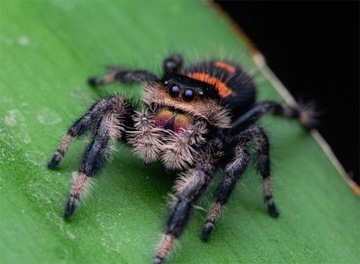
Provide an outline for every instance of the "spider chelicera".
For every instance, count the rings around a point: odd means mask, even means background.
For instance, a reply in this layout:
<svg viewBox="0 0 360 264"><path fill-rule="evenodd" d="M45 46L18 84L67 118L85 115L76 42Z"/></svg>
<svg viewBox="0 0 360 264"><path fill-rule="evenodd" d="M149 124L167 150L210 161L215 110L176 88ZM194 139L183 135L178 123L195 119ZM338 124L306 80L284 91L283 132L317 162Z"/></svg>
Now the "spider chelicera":
<svg viewBox="0 0 360 264"><path fill-rule="evenodd" d="M164 74L161 78L146 70L128 70L121 67L110 67L106 76L89 79L89 84L94 86L107 84L117 81L127 84L144 83L141 109L137 110L131 100L121 95L115 95L104 98L93 104L69 129L48 165L51 170L58 167L73 139L81 136L88 132L92 133L91 140L82 157L79 168L75 174L69 198L65 208L64 217L68 218L73 215L82 195L95 175L103 168L111 153L110 143L119 141L133 148L135 153L147 164L160 159L167 169L180 171L174 187L173 200L163 236L152 263L162 263L185 228L194 205L204 192L218 170L222 170L223 174L215 195L215 201L210 210L201 233L202 240L208 240L216 222L235 187L248 165L251 153L249 144L254 147L257 160L257 165L263 181L263 194L270 216L278 217L279 213L274 202L270 177L269 142L266 133L256 122L260 117L269 112L279 116L297 119L306 128L312 128L311 111L271 101L257 102L255 83L248 73L238 65L227 61L204 61L182 69L183 60L180 55L174 55L165 59L163 63Z"/></svg>

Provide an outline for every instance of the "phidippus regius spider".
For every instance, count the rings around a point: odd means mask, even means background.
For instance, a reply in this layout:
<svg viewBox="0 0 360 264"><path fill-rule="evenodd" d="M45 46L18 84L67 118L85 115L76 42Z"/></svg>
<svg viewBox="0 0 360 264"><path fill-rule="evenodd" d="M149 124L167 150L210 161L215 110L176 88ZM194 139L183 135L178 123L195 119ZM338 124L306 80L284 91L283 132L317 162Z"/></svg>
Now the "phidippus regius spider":
<svg viewBox="0 0 360 264"><path fill-rule="evenodd" d="M257 160L257 165L263 181L263 195L270 216L278 217L279 213L274 203L270 177L269 144L267 135L256 122L260 117L269 112L279 116L297 119L305 128L312 128L311 112L272 101L256 102L256 88L253 80L239 65L226 61L205 61L182 68L183 61L181 55L174 55L165 59L163 63L164 74L161 78L146 70L130 70L120 67L110 67L107 76L89 79L89 85L104 85L117 81L127 84L144 83L141 110L136 110L131 100L121 95L114 95L101 99L91 106L86 113L71 126L48 165L51 170L58 167L73 139L81 136L88 132L93 136L82 157L79 168L75 175L70 194L64 213L66 219L72 216L81 197L91 180L103 168L111 153L110 144L116 140L134 148L135 153L147 164L160 159L167 169L180 171L174 189L173 201L162 239L152 262L162 263L185 228L194 205L213 179L216 172L221 169L223 175L216 192L215 200L206 219L201 235L202 240L207 241L238 180L246 169L250 158L250 146L254 147Z"/></svg>

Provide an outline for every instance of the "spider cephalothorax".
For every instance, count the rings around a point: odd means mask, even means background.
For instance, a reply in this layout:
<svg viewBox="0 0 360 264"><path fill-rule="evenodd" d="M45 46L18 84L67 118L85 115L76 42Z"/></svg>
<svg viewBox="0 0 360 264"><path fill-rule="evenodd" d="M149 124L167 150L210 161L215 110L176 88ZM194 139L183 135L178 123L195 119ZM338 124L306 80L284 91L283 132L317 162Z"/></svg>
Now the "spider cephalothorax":
<svg viewBox="0 0 360 264"><path fill-rule="evenodd" d="M78 171L74 175L74 180L64 214L66 218L72 216L82 195L94 176L98 174L108 159L111 151L110 144L116 140L133 147L135 153L147 164L160 159L167 169L180 171L174 188L175 192L169 217L165 228L164 235L154 259L154 263L162 263L171 249L173 244L183 231L193 206L212 180L217 170L222 168L223 176L215 196L215 201L205 222L201 237L207 241L223 208L234 189L236 183L247 167L250 157L249 143L255 146L258 167L263 180L263 195L271 217L277 217L279 213L273 200L270 176L269 147L267 135L256 122L261 116L268 112L285 117L296 118L306 129L311 126L311 117L307 111L270 101L255 102L255 85L251 77L238 65L224 61L205 61L182 69L182 57L178 54L163 60L164 75L160 78L150 72L143 70L127 70L120 67L110 67L107 76L89 79L90 85L102 85L117 81L124 83L145 83L142 97L143 105L138 111L130 100L120 95L110 96L100 100L91 106L86 113L71 126L48 165L52 169L59 165L74 137L78 137L88 132L92 133L92 138L82 157Z"/></svg>

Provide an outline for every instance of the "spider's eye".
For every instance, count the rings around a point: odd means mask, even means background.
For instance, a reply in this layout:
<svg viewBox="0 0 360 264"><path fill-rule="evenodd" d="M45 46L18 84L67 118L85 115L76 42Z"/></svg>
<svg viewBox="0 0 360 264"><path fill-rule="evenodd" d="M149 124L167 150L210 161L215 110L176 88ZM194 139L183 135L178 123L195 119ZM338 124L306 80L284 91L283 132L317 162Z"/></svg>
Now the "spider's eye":
<svg viewBox="0 0 360 264"><path fill-rule="evenodd" d="M193 100L194 98L194 91L190 89L186 89L184 92L182 98L183 96L184 101L189 102Z"/></svg>
<svg viewBox="0 0 360 264"><path fill-rule="evenodd" d="M179 86L175 85L171 87L170 86L169 92L170 96L176 98L174 97L178 97L179 96L180 88Z"/></svg>

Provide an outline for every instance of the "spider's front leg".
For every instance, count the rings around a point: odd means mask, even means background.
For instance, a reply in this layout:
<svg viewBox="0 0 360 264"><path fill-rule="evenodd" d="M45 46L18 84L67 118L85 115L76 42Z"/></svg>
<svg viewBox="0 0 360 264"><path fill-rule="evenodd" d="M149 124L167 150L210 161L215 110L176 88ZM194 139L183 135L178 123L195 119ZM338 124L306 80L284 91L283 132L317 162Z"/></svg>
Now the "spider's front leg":
<svg viewBox="0 0 360 264"><path fill-rule="evenodd" d="M84 116L77 120L70 128L48 165L50 169L56 169L74 137L78 137L90 130L94 131L91 141L85 150L78 170L74 175L74 179L68 201L65 208L64 217L70 217L74 212L82 194L84 193L90 184L92 177L99 173L106 162L110 154L110 146L111 142L116 141L121 138L125 127L129 127L133 126L131 119L133 112L133 108L129 101L119 96L113 96L103 99L94 104L87 112Z"/></svg>
<svg viewBox="0 0 360 264"><path fill-rule="evenodd" d="M163 237L161 241L156 255L153 261L154 264L158 264L163 263L163 261L167 256L176 240L180 237L187 222L193 206L194 204L202 194L213 178L216 168L217 162L221 154L215 148L209 148L201 153L200 153L195 163L194 167L189 169L181 175L175 186L176 193L176 197L171 208L171 213L168 219Z"/></svg>
<svg viewBox="0 0 360 264"><path fill-rule="evenodd" d="M224 207L232 193L235 187L238 180L243 174L248 165L250 156L245 145L241 141L235 148L234 154L232 160L226 165L225 170L225 174L220 183L217 189L216 196L216 201L211 210L205 222L205 224L201 234L201 239L204 241L208 241L210 237L212 231L215 226L215 223L219 217Z"/></svg>
<svg viewBox="0 0 360 264"><path fill-rule="evenodd" d="M208 241L217 220L220 216L223 209L233 191L237 181L244 172L249 162L249 154L247 148L247 143L254 142L257 153L257 165L263 180L263 190L264 200L268 208L268 211L271 216L275 218L279 216L279 213L274 202L272 192L272 186L270 176L269 142L267 136L260 126L256 125L253 125L243 131L236 137L237 143L233 159L225 166L225 175L219 185L216 194L216 201L211 210L206 220L201 236L203 241Z"/></svg>
<svg viewBox="0 0 360 264"><path fill-rule="evenodd" d="M243 140L248 141L253 141L255 144L255 148L257 152L257 166L262 177L263 185L263 191L264 201L268 207L268 211L270 216L276 218L280 215L274 201L272 192L272 188L270 168L270 149L268 137L262 128L258 124L250 127L240 136Z"/></svg>

